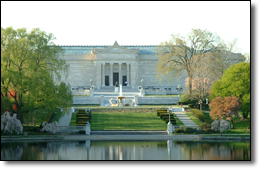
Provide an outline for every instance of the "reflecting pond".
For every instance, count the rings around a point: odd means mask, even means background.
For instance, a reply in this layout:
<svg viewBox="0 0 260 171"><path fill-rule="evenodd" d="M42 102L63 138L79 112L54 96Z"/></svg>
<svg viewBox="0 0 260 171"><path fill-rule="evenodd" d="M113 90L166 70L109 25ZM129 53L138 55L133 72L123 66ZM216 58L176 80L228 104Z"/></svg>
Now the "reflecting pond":
<svg viewBox="0 0 260 171"><path fill-rule="evenodd" d="M170 140L166 141L92 141L88 140L86 141L62 141L40 142L1 142L1 160L250 160L250 142L216 142L194 141L174 141Z"/></svg>

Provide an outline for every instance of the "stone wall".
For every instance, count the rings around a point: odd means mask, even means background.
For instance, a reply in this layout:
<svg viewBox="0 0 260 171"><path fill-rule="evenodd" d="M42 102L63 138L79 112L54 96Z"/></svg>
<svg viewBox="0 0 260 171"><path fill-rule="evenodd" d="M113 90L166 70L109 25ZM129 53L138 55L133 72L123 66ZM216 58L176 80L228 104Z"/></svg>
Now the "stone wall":
<svg viewBox="0 0 260 171"><path fill-rule="evenodd" d="M178 104L176 103L180 101L180 97L138 97L138 105L169 105Z"/></svg>
<svg viewBox="0 0 260 171"><path fill-rule="evenodd" d="M132 100L136 102L139 105L171 105L176 104L180 101L180 97L140 97L136 96L134 97L129 97L125 98L126 102L128 100ZM103 97L105 96L97 97L92 97L80 96L78 97L74 97L73 100L73 104L88 105L99 105L104 106L104 101L107 100L108 100L112 97Z"/></svg>
<svg viewBox="0 0 260 171"><path fill-rule="evenodd" d="M90 85L90 79L92 79L94 83L95 82L96 76L96 62L92 60L90 55L66 55L64 57L66 61L66 62L69 66L67 79L62 78L64 79L62 80L70 84L71 88L80 87L84 87L88 86L89 89Z"/></svg>
<svg viewBox="0 0 260 171"><path fill-rule="evenodd" d="M100 105L100 98L98 97L89 97L84 96L80 97L73 97L73 104L82 105Z"/></svg>

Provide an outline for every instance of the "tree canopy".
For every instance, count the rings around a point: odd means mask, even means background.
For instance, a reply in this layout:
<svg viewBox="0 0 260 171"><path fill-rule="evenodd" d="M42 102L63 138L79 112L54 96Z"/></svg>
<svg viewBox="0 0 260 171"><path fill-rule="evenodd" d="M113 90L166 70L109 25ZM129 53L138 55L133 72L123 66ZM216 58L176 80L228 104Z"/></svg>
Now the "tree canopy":
<svg viewBox="0 0 260 171"><path fill-rule="evenodd" d="M213 85L212 86L210 93L210 100L214 99L216 97L223 97L232 96L230 95L236 96L242 101L242 105L241 109L243 113L244 118L246 118L250 111L250 63L246 62L240 62L242 63L235 64L230 66L224 73L220 81L215 81Z"/></svg>
<svg viewBox="0 0 260 171"><path fill-rule="evenodd" d="M53 43L54 38L53 34L44 32L37 28L29 32L24 28L15 30L11 27L6 28L1 28L1 103L4 105L0 108L2 112L8 109L18 114L18 118L23 122L23 119L32 117L42 121L51 116L57 107L69 107L72 103L72 96L69 85L67 85L61 81L62 74L66 74L68 66L60 56L63 52L61 48L57 46ZM53 76L58 81L54 82Z"/></svg>
<svg viewBox="0 0 260 171"><path fill-rule="evenodd" d="M162 42L156 49L156 53L159 59L156 70L157 74L157 78L163 78L167 77L169 79L174 78L180 76L180 74L185 73L188 75L188 92L192 95L192 79L196 77L194 74L199 65L199 62L209 56L210 56L210 61L208 60L206 64L210 66L214 74L215 74L214 79L220 79L222 75L224 70L232 64L242 60L243 62L244 58L243 55L233 53L237 41L235 40L230 43L225 43L219 36L208 31L209 30L192 29L188 36L183 37L178 34L172 35L172 39L168 41Z"/></svg>
<svg viewBox="0 0 260 171"><path fill-rule="evenodd" d="M226 119L231 121L232 127L233 129L234 127L234 121L233 117L235 116L239 117L238 111L240 110L241 105L241 101L235 96L228 96L228 97L221 98L223 97L217 97L213 99L209 105L210 109L211 109L210 113L210 117L214 119Z"/></svg>
<svg viewBox="0 0 260 171"><path fill-rule="evenodd" d="M192 29L190 33L187 37L183 37L178 34L172 36L172 40L161 43L156 49L156 52L159 57L159 60L157 66L157 77L160 77L161 75L165 76L165 75L174 77L175 76L179 76L181 73L186 72L188 76L189 80L188 89L189 93L191 93L192 85L193 71L197 64L200 60L204 53L215 50L218 45L220 39L217 35L205 30L196 29Z"/></svg>

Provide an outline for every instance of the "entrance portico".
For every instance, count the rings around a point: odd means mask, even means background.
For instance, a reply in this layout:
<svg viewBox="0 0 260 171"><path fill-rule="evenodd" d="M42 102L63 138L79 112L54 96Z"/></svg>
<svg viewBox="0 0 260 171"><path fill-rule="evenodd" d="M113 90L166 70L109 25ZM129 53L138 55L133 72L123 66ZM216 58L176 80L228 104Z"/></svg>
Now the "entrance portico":
<svg viewBox="0 0 260 171"><path fill-rule="evenodd" d="M102 79L101 84L103 86L114 86L117 81L120 86L120 84L123 86L131 86L131 80L130 76L131 68L131 64L127 62L121 62L117 63L101 63L101 81ZM127 82L127 85L125 85L125 82Z"/></svg>
<svg viewBox="0 0 260 171"><path fill-rule="evenodd" d="M135 89L137 85L135 80L137 79L138 67L138 56L140 52L138 49L129 49L121 46L120 47L116 41L113 46L102 49L93 49L92 52L93 57L96 61L96 76L95 80L96 88L99 89L102 87L111 86L115 86L115 83L118 82L118 85L127 86L127 87ZM127 84L124 83L127 82Z"/></svg>

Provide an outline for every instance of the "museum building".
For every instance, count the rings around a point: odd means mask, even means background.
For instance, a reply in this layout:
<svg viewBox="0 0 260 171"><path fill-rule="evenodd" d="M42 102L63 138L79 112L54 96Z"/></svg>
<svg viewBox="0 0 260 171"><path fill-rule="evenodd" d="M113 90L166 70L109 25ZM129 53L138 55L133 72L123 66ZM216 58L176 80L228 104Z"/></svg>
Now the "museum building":
<svg viewBox="0 0 260 171"><path fill-rule="evenodd" d="M146 94L179 94L176 89L179 85L185 89L185 80L187 77L186 73L182 74L177 80L177 78L172 81L168 81L168 80L161 82L156 78L156 67L158 60L158 58L155 53L156 45L132 46L134 45L126 46L121 46L116 42L111 46L60 46L64 51L64 58L67 64L69 64L69 70L67 79L63 79L63 81L70 84L73 93L79 90L88 90L94 86L95 91L114 91L115 82L122 85L124 91L138 91L142 85Z"/></svg>

